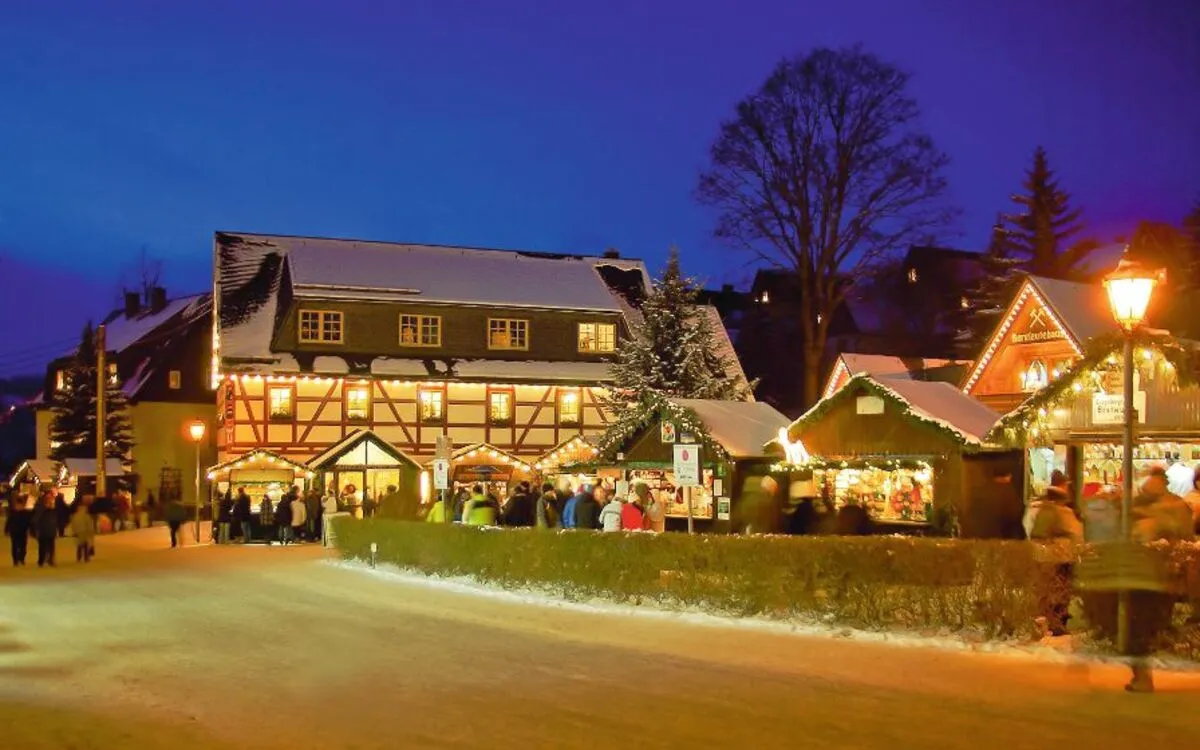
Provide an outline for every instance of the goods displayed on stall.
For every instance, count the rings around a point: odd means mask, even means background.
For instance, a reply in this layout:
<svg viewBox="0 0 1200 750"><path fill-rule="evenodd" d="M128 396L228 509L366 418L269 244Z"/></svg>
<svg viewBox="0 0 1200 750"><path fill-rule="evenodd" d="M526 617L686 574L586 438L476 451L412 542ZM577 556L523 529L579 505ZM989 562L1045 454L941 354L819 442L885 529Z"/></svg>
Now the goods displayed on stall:
<svg viewBox="0 0 1200 750"><path fill-rule="evenodd" d="M932 472L928 466L914 468L895 467L836 468L813 470L813 479L822 492L822 496L833 501L835 508L839 509L847 504L863 506L872 518L885 521L904 521L924 523L930 519L934 492Z"/></svg>
<svg viewBox="0 0 1200 750"><path fill-rule="evenodd" d="M712 519L714 515L714 476L711 470L705 469L702 473L702 486L687 488L678 486L674 473L668 470L634 470L629 473L629 485L645 482L652 494L665 507L665 516L683 518L688 517L687 498L690 489L693 519Z"/></svg>

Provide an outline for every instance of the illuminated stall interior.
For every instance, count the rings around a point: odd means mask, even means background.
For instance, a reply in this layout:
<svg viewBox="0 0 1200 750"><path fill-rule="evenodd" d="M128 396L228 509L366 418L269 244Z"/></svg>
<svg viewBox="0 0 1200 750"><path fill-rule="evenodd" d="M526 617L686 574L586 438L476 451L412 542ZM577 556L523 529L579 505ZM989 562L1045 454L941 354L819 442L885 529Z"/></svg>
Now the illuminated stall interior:
<svg viewBox="0 0 1200 750"><path fill-rule="evenodd" d="M407 455L369 430L363 429L355 432L308 462L308 468L319 474L326 492L334 492L340 497L342 504L358 515L364 498L368 496L380 503L387 494L388 487L396 487L398 491L416 497L419 493L421 466ZM380 511L384 514L393 509L380 506Z"/></svg>
<svg viewBox="0 0 1200 750"><path fill-rule="evenodd" d="M553 484L561 492L574 492L579 486L589 484L594 485L602 481L613 483L620 478L621 471L610 467L602 467L595 464L600 451L591 439L580 436L573 436L545 454L533 467L541 476L541 482Z"/></svg>
<svg viewBox="0 0 1200 750"><path fill-rule="evenodd" d="M207 474L215 496L220 496L231 490L235 495L239 487L245 487L251 499L253 513L260 513L263 498L267 497L276 504L292 485L299 485L302 491L306 489L307 485L313 474L306 466L269 451L258 449L236 458L210 467Z"/></svg>
<svg viewBox="0 0 1200 750"><path fill-rule="evenodd" d="M483 484L486 492L493 494L503 502L508 496L514 484L521 481L535 481L537 472L533 466L518 458L487 443L478 443L458 449L452 454L451 477L452 488L465 487L469 489L473 484Z"/></svg>

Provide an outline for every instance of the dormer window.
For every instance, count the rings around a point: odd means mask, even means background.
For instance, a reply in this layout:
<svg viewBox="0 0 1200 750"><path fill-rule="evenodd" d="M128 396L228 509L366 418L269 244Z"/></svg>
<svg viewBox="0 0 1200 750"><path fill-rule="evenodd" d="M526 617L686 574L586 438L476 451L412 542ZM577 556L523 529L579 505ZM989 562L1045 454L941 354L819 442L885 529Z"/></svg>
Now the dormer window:
<svg viewBox="0 0 1200 750"><path fill-rule="evenodd" d="M55 390L61 391L66 389L66 376L64 370L58 369L55 374Z"/></svg>
<svg viewBox="0 0 1200 750"><path fill-rule="evenodd" d="M410 347L439 347L441 343L441 316L413 315L405 314L400 316L400 335L399 342L401 346Z"/></svg>
<svg viewBox="0 0 1200 750"><path fill-rule="evenodd" d="M115 363L109 363L107 366L107 379L109 384L113 385L117 385L119 381L118 368Z"/></svg>
<svg viewBox="0 0 1200 750"><path fill-rule="evenodd" d="M1021 373L1021 386L1023 391L1028 392L1035 392L1047 386L1049 382L1049 374L1045 363L1039 359L1034 359Z"/></svg>
<svg viewBox="0 0 1200 750"><path fill-rule="evenodd" d="M339 344L343 343L343 313L336 311L314 310L301 310L299 314L299 341L303 343L330 343Z"/></svg>

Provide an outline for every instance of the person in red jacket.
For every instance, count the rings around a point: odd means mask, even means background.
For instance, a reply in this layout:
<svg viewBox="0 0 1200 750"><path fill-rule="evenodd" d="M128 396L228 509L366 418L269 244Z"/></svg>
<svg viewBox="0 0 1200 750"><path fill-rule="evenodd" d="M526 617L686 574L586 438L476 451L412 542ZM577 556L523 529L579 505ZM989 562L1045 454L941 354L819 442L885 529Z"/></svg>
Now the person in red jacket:
<svg viewBox="0 0 1200 750"><path fill-rule="evenodd" d="M639 531L645 529L645 510L641 503L639 495L635 492L631 494L628 501L621 506L621 527L623 531Z"/></svg>

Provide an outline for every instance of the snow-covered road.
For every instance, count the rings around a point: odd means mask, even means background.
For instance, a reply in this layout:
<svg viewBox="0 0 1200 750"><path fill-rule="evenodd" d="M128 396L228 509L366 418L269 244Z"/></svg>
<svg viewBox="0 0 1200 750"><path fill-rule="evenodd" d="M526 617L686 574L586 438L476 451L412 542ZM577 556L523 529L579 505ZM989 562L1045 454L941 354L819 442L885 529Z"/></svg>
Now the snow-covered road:
<svg viewBox="0 0 1200 750"><path fill-rule="evenodd" d="M1200 739L1200 675L1162 675L1156 696L1127 696L1119 690L1124 675L1118 668L1065 666L1018 658L778 634L755 629L703 627L669 620L598 614L498 600L397 581L327 564L319 548L166 548L163 529L100 538L100 557L88 567L65 563L55 570L0 570L0 748L410 748L733 747L944 748L1151 747L1178 737L1182 744Z"/></svg>

